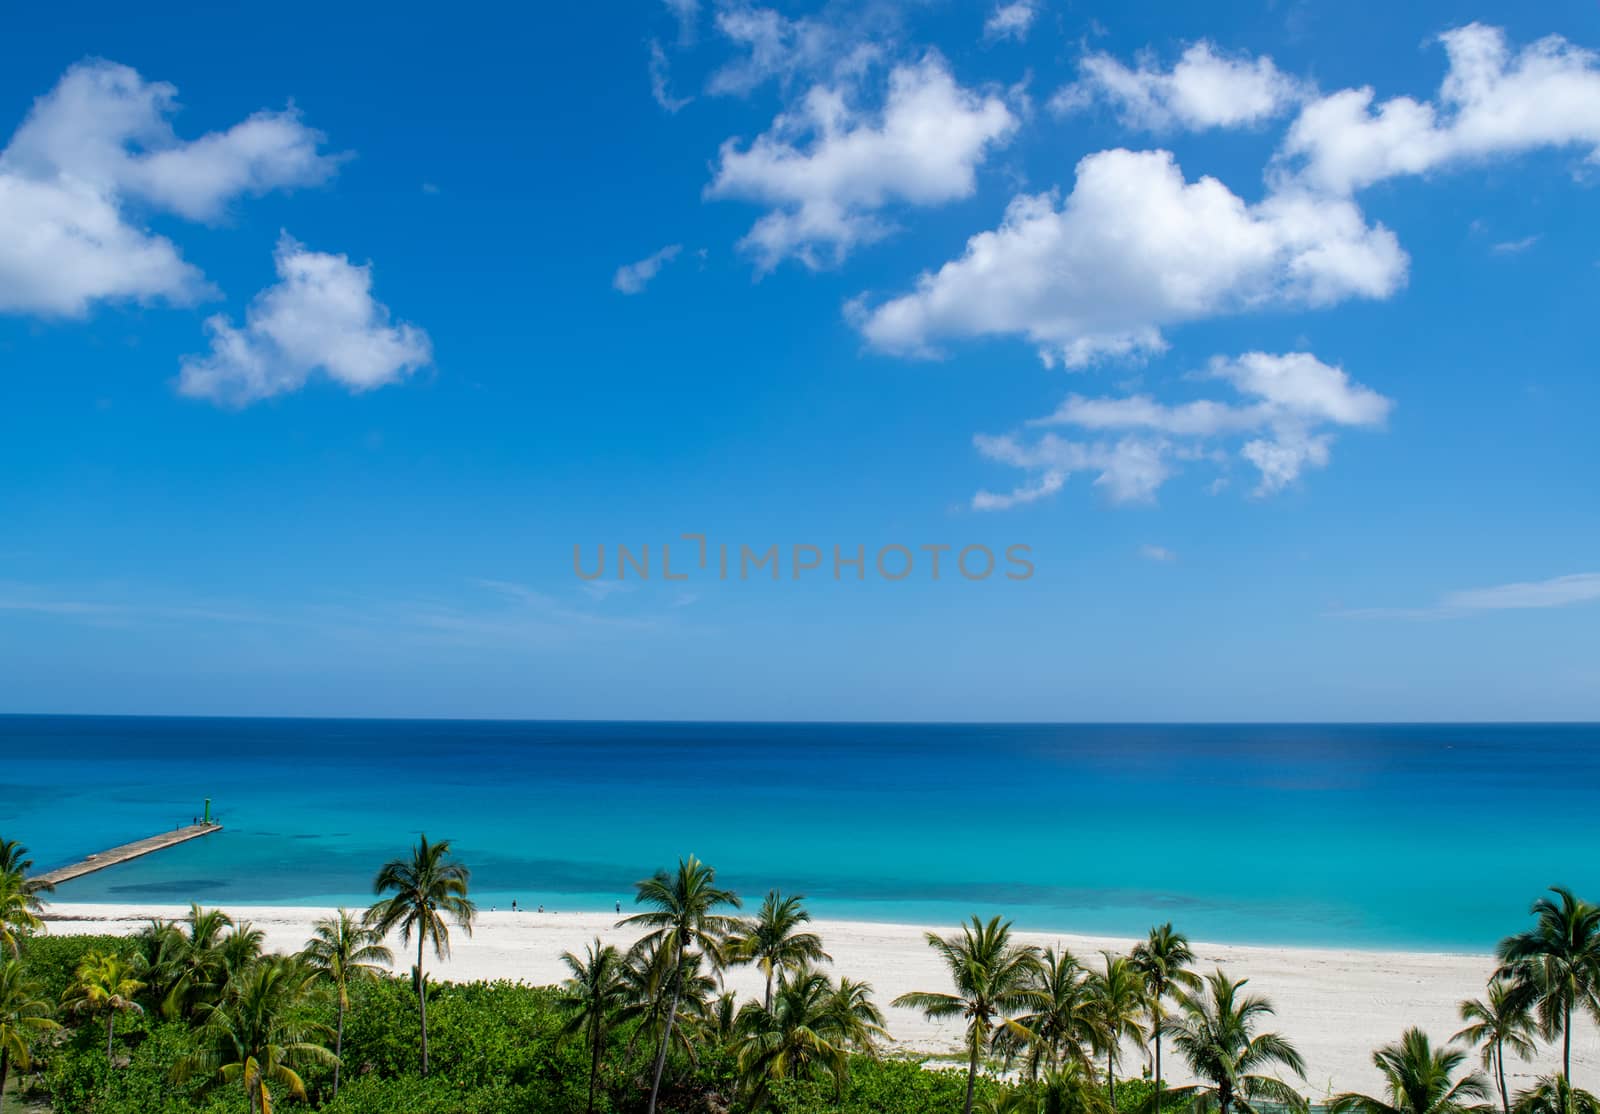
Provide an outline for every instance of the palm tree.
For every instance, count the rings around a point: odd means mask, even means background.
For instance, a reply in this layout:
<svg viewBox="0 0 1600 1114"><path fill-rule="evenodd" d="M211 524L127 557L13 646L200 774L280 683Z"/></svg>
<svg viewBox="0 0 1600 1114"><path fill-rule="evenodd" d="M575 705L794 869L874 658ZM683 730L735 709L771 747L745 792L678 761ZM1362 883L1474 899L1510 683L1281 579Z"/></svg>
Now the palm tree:
<svg viewBox="0 0 1600 1114"><path fill-rule="evenodd" d="M1447 1048L1433 1049L1424 1031L1414 1027L1405 1031L1398 1043L1384 1046L1373 1054L1373 1063L1383 1075L1386 1083L1386 1096L1377 1097L1356 1093L1345 1093L1335 1096L1328 1108L1330 1114L1455 1114L1486 1109L1481 1103L1468 1101L1485 1099L1489 1092L1485 1079L1476 1072L1453 1078L1468 1053Z"/></svg>
<svg viewBox="0 0 1600 1114"><path fill-rule="evenodd" d="M1087 982L1092 1014L1096 1019L1101 1051L1105 1052L1110 1103L1115 1106L1116 1082L1115 1069L1123 1039L1142 1040L1144 1033L1141 1021L1146 1009L1146 986L1144 978L1129 957L1116 956L1108 952L1104 954L1105 970L1090 973Z"/></svg>
<svg viewBox="0 0 1600 1114"><path fill-rule="evenodd" d="M164 1002L180 977L186 949L185 937L173 923L152 917L144 927L130 937L134 947L134 958L137 977L144 982L151 998L157 1002Z"/></svg>
<svg viewBox="0 0 1600 1114"><path fill-rule="evenodd" d="M392 953L382 942L382 935L364 924L341 906L335 916L315 921L312 936L300 956L310 972L333 988L337 1005L332 1096L336 1098L339 1090L344 1022L349 1006L349 985L373 977L380 971L393 963Z"/></svg>
<svg viewBox="0 0 1600 1114"><path fill-rule="evenodd" d="M979 1059L993 1044L998 1030L1026 1037L1028 1031L1006 1015L1039 1005L1042 997L1036 985L1039 960L1036 950L1010 941L1011 924L996 916L986 924L974 915L958 936L943 937L931 932L926 935L927 944L939 954L952 978L957 993L913 992L894 999L893 1006L921 1010L927 1018L937 1020L958 1017L967 1018L966 1040L969 1058L964 1114L971 1113Z"/></svg>
<svg viewBox="0 0 1600 1114"><path fill-rule="evenodd" d="M837 1023L839 1019L832 1007L836 989L825 974L803 968L780 975L775 1000L770 1008L754 1001L740 1011L736 1025L739 1036L738 1064L741 1076L750 1087L751 1108L763 1107L769 1096L768 1088L773 1080L813 1078L820 1073L832 1078L837 1084L842 1081L848 1062L847 1042Z"/></svg>
<svg viewBox="0 0 1600 1114"><path fill-rule="evenodd" d="M1260 1019L1275 1014L1267 998L1239 993L1249 980L1232 980L1218 968L1197 991L1176 991L1179 1014L1167 1022L1164 1030L1172 1035L1172 1044L1200 1084L1174 1089L1171 1095L1192 1097L1216 1103L1220 1114L1228 1114L1236 1104L1244 1114L1254 1114L1256 1098L1284 1104L1299 1112L1308 1107L1302 1095L1275 1077L1257 1074L1271 1065L1282 1065L1304 1079L1304 1061L1293 1045L1279 1034L1255 1032Z"/></svg>
<svg viewBox="0 0 1600 1114"><path fill-rule="evenodd" d="M181 1083L197 1076L212 1082L243 1086L251 1114L272 1114L271 1084L283 1088L293 1099L306 1099L306 1087L295 1067L303 1063L337 1064L337 1058L323 1043L331 1034L327 1027L307 1019L304 1006L315 973L294 958L274 955L260 959L227 984L221 1001L201 1005L203 1048L179 1061L173 1071L174 1080Z"/></svg>
<svg viewBox="0 0 1600 1114"><path fill-rule="evenodd" d="M1600 1099L1588 1091L1572 1088L1567 1080L1558 1074L1539 1078L1535 1087L1519 1093L1513 1107L1515 1114L1600 1114Z"/></svg>
<svg viewBox="0 0 1600 1114"><path fill-rule="evenodd" d="M878 1042L887 1037L884 1015L873 1000L873 990L870 983L841 977L832 991L825 1008L829 1016L829 1023L849 1050L871 1057L877 1057Z"/></svg>
<svg viewBox="0 0 1600 1114"><path fill-rule="evenodd" d="M812 919L803 906L803 896L795 895L785 898L776 888L768 893L756 915L745 923L730 942L730 959L736 963L753 963L759 966L765 977L764 1007L772 1009L774 974L781 971L796 971L814 964L832 961L824 950L819 936L800 928Z"/></svg>
<svg viewBox="0 0 1600 1114"><path fill-rule="evenodd" d="M1505 1075L1505 1056L1507 1049L1527 1061L1537 1049L1531 1038L1534 1034L1534 1023L1523 1003L1519 1002L1515 987L1503 979L1495 978L1488 983L1486 999L1465 1000L1460 1003L1460 1017L1467 1024L1451 1038L1481 1048L1484 1069L1493 1071L1501 1099L1503 1114L1510 1114L1510 1104Z"/></svg>
<svg viewBox="0 0 1600 1114"><path fill-rule="evenodd" d="M52 1019L52 1003L40 997L40 985L26 975L20 959L0 960L0 1106L4 1101L4 1090L12 1064L25 1071L31 1066L31 1053L34 1042L44 1034L61 1027Z"/></svg>
<svg viewBox="0 0 1600 1114"><path fill-rule="evenodd" d="M114 1022L119 1013L129 1011L144 1012L134 998L146 985L136 978L134 966L120 955L91 951L83 957L75 971L74 982L63 995L63 1004L72 1012L92 1015L104 1012L107 1026L107 1056L109 1065L114 1053Z"/></svg>
<svg viewBox="0 0 1600 1114"><path fill-rule="evenodd" d="M206 909L192 902L187 917L173 925L179 939L173 951L173 970L170 987L162 1000L162 1013L169 1018L192 1018L201 1002L215 998L226 979L227 970L222 953L222 947L234 925L232 918L221 909Z"/></svg>
<svg viewBox="0 0 1600 1114"><path fill-rule="evenodd" d="M39 931L43 926L42 918L43 906L39 896L40 890L30 882L20 870L0 871L0 947L15 957L20 956L20 939Z"/></svg>
<svg viewBox="0 0 1600 1114"><path fill-rule="evenodd" d="M618 1016L619 1023L634 1025L626 1051L630 1058L639 1040L658 1041L667 1039L677 1044L691 1059L695 1059L694 1038L716 1030L718 1039L732 1034L732 1020L721 1016L721 998L713 999L718 983L711 975L702 971L703 957L694 951L684 954L675 971L672 959L678 953L672 943L648 938L635 943L628 953L621 977L626 987L625 1004ZM678 1025L668 1034L666 1020L673 1002L675 984L678 1016L697 1021L692 1034L687 1024Z"/></svg>
<svg viewBox="0 0 1600 1114"><path fill-rule="evenodd" d="M1034 987L1040 995L1032 1011L1016 1018L1026 1036L1004 1031L996 1040L1009 1057L1026 1052L1029 1078L1037 1077L1042 1066L1047 1074L1067 1063L1077 1063L1093 1071L1087 1046L1099 1047L1101 1043L1099 1023L1088 988L1087 972L1073 954L1065 949L1047 948L1042 953L1034 977Z"/></svg>
<svg viewBox="0 0 1600 1114"><path fill-rule="evenodd" d="M1514 982L1516 1000L1536 1010L1543 1035L1550 1040L1559 1034L1563 1044L1562 1074L1570 1083L1572 1015L1575 1008L1585 1009L1600 1021L1600 908L1575 897L1571 891L1560 886L1550 888L1558 900L1543 897L1534 902L1530 911L1537 919L1533 929L1504 939L1497 948L1501 966L1496 974Z"/></svg>
<svg viewBox="0 0 1600 1114"><path fill-rule="evenodd" d="M606 1031L611 1020L626 1003L629 989L623 976L624 960L618 949L596 938L582 959L568 951L561 958L572 975L561 987L559 1002L569 1016L562 1032L569 1034L584 1033L591 1053L591 1066L587 1110L592 1114Z"/></svg>
<svg viewBox="0 0 1600 1114"><path fill-rule="evenodd" d="M0 839L0 945L17 957L20 953L20 937L42 930L43 903L40 895L53 891L53 885L29 875L33 865L26 848L17 841Z"/></svg>
<svg viewBox="0 0 1600 1114"><path fill-rule="evenodd" d="M1144 978L1150 1021L1150 1034L1152 1039L1155 1092L1155 1107L1159 1112L1162 1084L1162 1035L1164 1016L1163 1002L1167 995L1179 988L1195 989L1200 979L1189 969L1195 958L1187 937L1173 929L1171 921L1150 929L1147 939L1134 947L1131 958L1135 969Z"/></svg>
<svg viewBox="0 0 1600 1114"><path fill-rule="evenodd" d="M365 921L381 938L398 928L402 946L415 936L417 948L415 979L421 1029L421 1069L424 1076L428 1070L426 979L423 966L425 945L431 942L436 956L442 960L450 955L448 916L470 936L476 908L468 896L470 872L466 866L450 858L450 840L430 843L424 833L409 857L390 860L376 874L372 888L380 899L366 912Z"/></svg>
<svg viewBox="0 0 1600 1114"><path fill-rule="evenodd" d="M719 968L725 961L724 940L738 925L733 917L715 912L724 907L739 908L740 902L735 893L715 886L715 871L692 855L680 861L675 875L664 870L636 884L636 904L647 906L649 911L625 917L618 925L642 925L652 930L640 941L670 948L667 964L671 974L670 1001L653 1073L649 1114L655 1114L666 1057L678 1011L685 956L695 948Z"/></svg>

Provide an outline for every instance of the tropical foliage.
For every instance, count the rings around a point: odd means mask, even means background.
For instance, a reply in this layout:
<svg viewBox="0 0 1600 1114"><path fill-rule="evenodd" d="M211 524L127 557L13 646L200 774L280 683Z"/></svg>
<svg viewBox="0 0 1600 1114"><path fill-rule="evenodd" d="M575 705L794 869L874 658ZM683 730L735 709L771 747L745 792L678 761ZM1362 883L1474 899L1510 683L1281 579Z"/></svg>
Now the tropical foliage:
<svg viewBox="0 0 1600 1114"><path fill-rule="evenodd" d="M1292 1043L1271 1029L1272 1005L1223 971L1197 978L1192 948L1171 925L1158 926L1128 953L1100 955L1087 965L1063 947L1031 948L998 916L927 938L949 982L897 998L894 1005L960 1026L961 1065L896 1053L870 985L824 966L830 961L801 899L772 890L749 918L710 867L691 857L639 884L632 942L601 939L563 958L569 978L556 988L503 983L433 984L421 968L429 950L447 956L452 930L472 926L469 874L446 843L425 840L378 872L376 904L363 915L344 910L317 922L299 953L269 954L258 928L198 905L173 922L155 920L127 938L52 936L18 920L0 961L0 1106L20 1090L56 1114L264 1114L296 1104L339 1114L726 1114L955 1114L1188 1114L1304 1110L1304 1064ZM1414 1029L1373 1056L1384 1085L1373 1093L1337 1095L1328 1114L1469 1114L1494 1093L1501 1114L1600 1114L1593 1096L1568 1080L1571 1025L1594 1010L1593 907L1560 889L1534 906L1531 930L1505 941L1498 970L1480 998L1461 1003L1462 1029L1442 1048ZM1553 1045L1563 1069L1512 1095L1507 1060L1548 1055ZM10 863L15 894L28 882L25 852L0 840L0 870ZM417 947L411 978L394 976L386 936ZM754 967L745 999L723 981L738 966ZM1142 1072L1124 1066L1130 1048L1148 1053ZM30 916L44 912L34 886Z"/></svg>

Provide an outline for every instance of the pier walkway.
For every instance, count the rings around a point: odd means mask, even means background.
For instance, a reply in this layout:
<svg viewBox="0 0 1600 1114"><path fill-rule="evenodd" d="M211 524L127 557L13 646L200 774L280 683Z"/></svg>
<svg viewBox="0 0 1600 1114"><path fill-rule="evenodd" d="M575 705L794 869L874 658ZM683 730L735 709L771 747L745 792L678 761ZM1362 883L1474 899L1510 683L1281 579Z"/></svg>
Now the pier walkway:
<svg viewBox="0 0 1600 1114"><path fill-rule="evenodd" d="M223 830L222 825L212 822L186 826L90 855L79 862L37 875L32 879L52 886L174 846Z"/></svg>

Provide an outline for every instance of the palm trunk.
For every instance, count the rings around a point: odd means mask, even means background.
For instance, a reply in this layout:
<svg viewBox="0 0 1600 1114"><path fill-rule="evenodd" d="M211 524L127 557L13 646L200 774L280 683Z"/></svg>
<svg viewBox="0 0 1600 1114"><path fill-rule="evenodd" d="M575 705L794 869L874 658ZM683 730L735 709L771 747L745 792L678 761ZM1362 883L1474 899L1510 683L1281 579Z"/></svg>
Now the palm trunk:
<svg viewBox="0 0 1600 1114"><path fill-rule="evenodd" d="M1219 1104L1219 1114L1230 1114L1233 1098L1231 1086L1224 1080L1218 1092Z"/></svg>
<svg viewBox="0 0 1600 1114"><path fill-rule="evenodd" d="M1494 1044L1495 1065L1499 1091L1502 1102L1503 1114L1510 1114L1507 1089L1504 1069L1503 1050L1503 1044L1501 1040L1497 1039Z"/></svg>
<svg viewBox="0 0 1600 1114"><path fill-rule="evenodd" d="M417 992L419 1000L419 1009L421 1028L421 1072L424 1077L428 1074L428 1051L426 1001L426 989L423 965L423 949L425 934L419 933L418 940L418 955L416 969Z"/></svg>
<svg viewBox="0 0 1600 1114"><path fill-rule="evenodd" d="M966 1090L964 1108L964 1114L971 1114L974 1102L975 1079L978 1066L981 1037L975 1032L970 1044L969 1071Z"/></svg>
<svg viewBox="0 0 1600 1114"><path fill-rule="evenodd" d="M0 1045L0 1111L4 1106L4 1091L9 1070L9 1050Z"/></svg>
<svg viewBox="0 0 1600 1114"><path fill-rule="evenodd" d="M1108 1065L1107 1074L1109 1093L1109 1099L1111 1106L1115 1109L1115 1082L1114 1065L1115 1043L1108 1045L1107 1051Z"/></svg>
<svg viewBox="0 0 1600 1114"><path fill-rule="evenodd" d="M770 1012L772 1005L773 977L773 966L769 963L766 964L765 983L764 1008Z"/></svg>
<svg viewBox="0 0 1600 1114"><path fill-rule="evenodd" d="M1563 1078L1567 1082L1570 1092L1570 1067L1572 1016L1572 1007L1570 1002L1567 1002L1564 1013L1563 1050Z"/></svg>
<svg viewBox="0 0 1600 1114"><path fill-rule="evenodd" d="M113 1057L114 1047L114 1028L115 1010L108 1010L107 1041L107 1051L108 1067L112 1066L111 1063Z"/></svg>
<svg viewBox="0 0 1600 1114"><path fill-rule="evenodd" d="M676 943L674 957L675 958L671 1000L664 1030L654 1069L652 1089L648 1110L649 1114L656 1114L660 1086L679 1001L683 956L683 947L681 940Z"/></svg>
<svg viewBox="0 0 1600 1114"><path fill-rule="evenodd" d="M341 997L338 1005L336 1035L335 1061L332 1086L332 1097L336 1098L338 1093L340 1081L340 1072L342 1065L342 1037L346 1008L344 999L341 992Z"/></svg>
<svg viewBox="0 0 1600 1114"><path fill-rule="evenodd" d="M600 1019L597 1015L594 1025L591 1072L589 1086L587 1110L588 1114L593 1114L598 1073L601 1059L602 1043L602 1031Z"/></svg>
<svg viewBox="0 0 1600 1114"><path fill-rule="evenodd" d="M1162 1077L1161 1054L1161 1022L1157 1019L1153 1036L1154 1042L1155 1110L1156 1114L1160 1114L1161 1108Z"/></svg>

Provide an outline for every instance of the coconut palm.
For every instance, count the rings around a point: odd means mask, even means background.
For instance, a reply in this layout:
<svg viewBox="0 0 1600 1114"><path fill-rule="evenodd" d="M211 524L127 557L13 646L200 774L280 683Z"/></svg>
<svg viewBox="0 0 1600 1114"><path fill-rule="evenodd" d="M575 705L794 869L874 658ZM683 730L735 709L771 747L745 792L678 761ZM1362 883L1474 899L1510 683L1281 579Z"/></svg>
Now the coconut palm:
<svg viewBox="0 0 1600 1114"><path fill-rule="evenodd" d="M374 878L373 889L380 899L366 912L365 921L381 938L397 929L402 946L416 938L417 955L414 978L419 1007L422 1075L428 1072L426 980L423 963L425 946L431 943L436 957L444 960L450 953L448 917L470 936L477 909L468 896L470 873L467 867L451 858L451 841L430 842L423 833L409 858L397 858L383 865Z"/></svg>
<svg viewBox="0 0 1600 1114"><path fill-rule="evenodd" d="M768 1101L770 1084L777 1079L807 1079L822 1075L841 1083L848 1063L848 1042L834 1007L835 988L825 974L805 968L781 973L771 1008L753 1001L740 1011L737 1022L739 1071L748 1089L751 1107L759 1109Z"/></svg>
<svg viewBox="0 0 1600 1114"><path fill-rule="evenodd" d="M1133 966L1144 979L1152 1042L1156 1109L1160 1110L1160 1094L1162 1087L1162 1042L1165 998L1177 988L1193 989L1199 985L1199 977L1189 969L1195 958L1187 937L1173 929L1171 921L1151 928L1146 940L1136 945L1131 956Z"/></svg>
<svg viewBox="0 0 1600 1114"><path fill-rule="evenodd" d="M0 948L16 957L20 955L20 943L22 938L39 931L43 928L42 914L43 905L38 895L41 891L31 883L20 870L0 871Z"/></svg>
<svg viewBox="0 0 1600 1114"><path fill-rule="evenodd" d="M846 1047L852 1051L871 1057L877 1057L878 1042L887 1037L884 1015L873 1000L873 990L870 983L842 976L833 989L826 1006L830 1025L839 1035Z"/></svg>
<svg viewBox="0 0 1600 1114"><path fill-rule="evenodd" d="M583 1033L591 1054L591 1065L587 1110L592 1114L605 1037L612 1020L627 1002L629 987L623 976L624 958L618 950L596 938L581 959L571 952L563 953L562 960L572 975L561 987L558 1001L568 1016L562 1032L568 1035Z"/></svg>
<svg viewBox="0 0 1600 1114"><path fill-rule="evenodd" d="M0 1107L4 1101L4 1090L11 1066L26 1071L31 1065L31 1054L34 1043L45 1034L60 1027L52 1016L52 1004L41 997L39 984L27 976L19 959L0 960Z"/></svg>
<svg viewBox="0 0 1600 1114"><path fill-rule="evenodd" d="M1572 1088L1567 1080L1558 1074L1540 1078L1533 1088L1519 1093L1513 1106L1514 1114L1600 1114L1600 1099L1588 1091Z"/></svg>
<svg viewBox="0 0 1600 1114"><path fill-rule="evenodd" d="M107 1056L109 1065L114 1053L114 1028L116 1016L124 1011L144 1012L134 998L146 985L136 978L134 964L120 955L91 951L84 955L75 971L74 980L63 995L63 1003L70 1012L92 1015L103 1013L106 1017L107 1033Z"/></svg>
<svg viewBox="0 0 1600 1114"><path fill-rule="evenodd" d="M919 991L899 996L892 1004L897 1007L917 1009L934 1021L962 1016L967 1019L966 1040L969 1061L964 1114L972 1113L975 1085L980 1058L993 1047L996 1033L1004 1030L1026 1038L1028 1031L1008 1015L1032 1009L1043 999L1037 987L1038 953L1032 948L1011 942L1011 924L996 916L986 923L974 915L958 936L943 937L931 932L926 935L927 944L939 954L950 974L956 993Z"/></svg>
<svg viewBox="0 0 1600 1114"><path fill-rule="evenodd" d="M1526 1061L1536 1052L1533 1040L1535 1025L1524 1003L1519 1001L1515 987L1503 979L1490 979L1486 998L1465 1000L1460 1003L1460 1017L1466 1024L1451 1040L1481 1047L1483 1068L1493 1073L1501 1099L1503 1114L1511 1114L1505 1071L1505 1055L1508 1050Z"/></svg>
<svg viewBox="0 0 1600 1114"><path fill-rule="evenodd" d="M702 970L704 958L696 952L685 953L677 965L676 992L678 1017L695 1020L694 1033L687 1024L676 1025L668 1034L666 1020L674 998L674 945L657 939L647 939L638 942L629 950L621 976L628 991L617 1021L634 1026L625 1054L631 1058L638 1041L671 1040L693 1060L695 1056L695 1038L716 1029L718 1039L732 1035L732 1020L719 1016L720 999L715 997L718 981Z"/></svg>
<svg viewBox="0 0 1600 1114"><path fill-rule="evenodd" d="M1496 974L1513 982L1516 999L1536 1012L1542 1033L1548 1040L1559 1036L1562 1042L1562 1076L1570 1081L1572 1016L1575 1009L1584 1009L1600 1021L1600 908L1579 899L1567 888L1551 887L1556 898L1543 897L1534 902L1530 911L1537 920L1533 929L1504 939L1497 949L1501 965Z"/></svg>
<svg viewBox="0 0 1600 1114"><path fill-rule="evenodd" d="M31 876L33 862L28 856L28 849L15 840L0 839L0 874L15 874L23 880L26 891L35 895L54 891L53 885L39 878Z"/></svg>
<svg viewBox="0 0 1600 1114"><path fill-rule="evenodd" d="M729 957L733 963L754 963L761 969L765 978L764 1007L772 1009L774 974L783 971L795 971L831 959L823 949L820 937L801 928L812 919L803 906L803 897L799 895L784 897L775 889L768 893L755 916L745 921L729 943Z"/></svg>
<svg viewBox="0 0 1600 1114"><path fill-rule="evenodd" d="M271 1114L273 1108L271 1086L276 1085L294 1099L306 1099L306 1087L296 1068L305 1063L337 1064L337 1057L324 1046L332 1031L306 1017L305 1003L316 973L294 958L274 955L262 958L227 983L220 1001L200 1005L202 1049L178 1061L173 1072L174 1080L181 1083L197 1077L213 1083L242 1086L252 1114Z"/></svg>
<svg viewBox="0 0 1600 1114"><path fill-rule="evenodd" d="M666 965L671 975L669 1003L655 1063L648 1112L655 1114L666 1057L678 1013L685 957L693 950L703 954L716 968L726 964L725 940L739 923L732 917L716 911L725 907L738 908L740 903L736 893L715 886L715 870L691 855L679 862L675 875L664 870L636 884L636 904L648 907L648 911L626 917L618 924L644 926L651 930L642 940L671 949Z"/></svg>
<svg viewBox="0 0 1600 1114"><path fill-rule="evenodd" d="M170 986L162 1000L162 1014L169 1018L192 1018L202 1002L215 999L227 977L227 969L222 951L224 943L235 926L232 918L221 909L205 909L197 903L191 903L189 912L183 920L173 923L180 939L173 952L173 966Z"/></svg>
<svg viewBox="0 0 1600 1114"><path fill-rule="evenodd" d="M145 926L131 936L136 974L145 984L150 998L157 1002L164 1002L181 974L186 948L185 936L171 922L152 917Z"/></svg>
<svg viewBox="0 0 1600 1114"><path fill-rule="evenodd" d="M1141 1021L1146 1011L1146 981L1129 957L1117 956L1107 951L1104 955L1104 970L1091 972L1087 980L1091 1014L1095 1019L1099 1049L1105 1054L1110 1103L1115 1106L1116 1080L1115 1070L1124 1037L1139 1043L1145 1034Z"/></svg>
<svg viewBox="0 0 1600 1114"><path fill-rule="evenodd" d="M393 963L392 953L382 942L382 936L341 906L334 917L320 919L313 925L313 934L300 956L308 970L332 989L336 999L335 1060L331 1094L336 1098L339 1090L344 1022L350 1006L349 991L350 984L372 978Z"/></svg>
<svg viewBox="0 0 1600 1114"><path fill-rule="evenodd" d="M1164 1029L1172 1038L1172 1046L1200 1083L1168 1091L1169 1096L1191 1097L1207 1106L1216 1105L1220 1114L1229 1114L1236 1105L1243 1114L1254 1114L1256 1099L1282 1104L1297 1112L1307 1110L1305 1099L1288 1084L1260 1072L1277 1064L1304 1078L1304 1060L1291 1042L1276 1033L1256 1031L1260 1021L1276 1012L1265 997L1240 993L1249 980L1232 980L1219 968L1194 991L1178 990L1175 995L1179 1011L1167 1020Z"/></svg>
<svg viewBox="0 0 1600 1114"><path fill-rule="evenodd" d="M1079 1063L1092 1074L1089 1048L1101 1045L1099 1022L1088 987L1088 972L1070 951L1049 947L1042 952L1034 976L1034 987L1040 995L1032 1010L1015 1019L1027 1035L1022 1036L1009 1031L998 1034L997 1045L1009 1058L1026 1054L1029 1078L1037 1077L1042 1068L1047 1074L1067 1063Z"/></svg>
<svg viewBox="0 0 1600 1114"><path fill-rule="evenodd" d="M1467 1052L1446 1048L1434 1049L1424 1031L1414 1027L1404 1032L1399 1042L1382 1047L1373 1054L1372 1061L1385 1078L1386 1094L1380 1097L1356 1093L1345 1093L1335 1096L1328 1108L1330 1114L1458 1114L1486 1109L1481 1102L1490 1093L1483 1075L1473 1072L1457 1078L1455 1074L1467 1057Z"/></svg>

